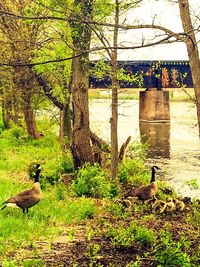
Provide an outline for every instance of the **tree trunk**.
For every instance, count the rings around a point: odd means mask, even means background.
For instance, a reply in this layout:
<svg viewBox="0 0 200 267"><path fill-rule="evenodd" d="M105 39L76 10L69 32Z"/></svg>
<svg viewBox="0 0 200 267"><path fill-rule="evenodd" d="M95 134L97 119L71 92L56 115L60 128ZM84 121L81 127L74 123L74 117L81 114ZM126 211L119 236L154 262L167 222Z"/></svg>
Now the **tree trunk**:
<svg viewBox="0 0 200 267"><path fill-rule="evenodd" d="M72 119L73 123L72 138L72 151L74 162L75 169L81 166L86 162L93 164L93 155L92 150L90 144L90 138L89 117L88 94L88 74L87 65L85 68L84 66L86 62L82 61L80 57L73 60L72 91L72 104L73 114Z"/></svg>
<svg viewBox="0 0 200 267"><path fill-rule="evenodd" d="M20 117L19 114L20 114L19 107L19 102L18 98L16 94L15 94L12 96L13 100L13 114L14 112L13 116L13 120L15 124L20 125L19 118Z"/></svg>
<svg viewBox="0 0 200 267"><path fill-rule="evenodd" d="M117 70L117 48L112 51L111 63L112 71L111 77L112 83L112 116L110 120L111 124L111 171L112 179L116 179L116 178L118 174L118 127L118 91ZM118 43L118 29L117 27L119 23L119 5L118 0L115 1L116 6L115 11L115 24L113 44L114 47L117 47Z"/></svg>
<svg viewBox="0 0 200 267"><path fill-rule="evenodd" d="M11 125L12 116L11 115L12 105L11 100L7 99L2 99L2 117L5 129L9 129Z"/></svg>
<svg viewBox="0 0 200 267"><path fill-rule="evenodd" d="M27 99L25 104L24 105L24 115L27 131L29 136L30 136L35 139L39 138L40 136L40 135L37 130L35 116L33 109L32 110L30 99Z"/></svg>
<svg viewBox="0 0 200 267"><path fill-rule="evenodd" d="M23 69L22 72L19 70L18 71L18 79L16 79L17 83L16 85L17 87L21 92L22 97L22 101L21 103L27 130L28 135L35 139L39 138L40 136L36 126L36 121L34 111L33 109L31 100L32 100L34 85L34 78L29 68L25 69ZM19 76L21 72L22 76L19 77Z"/></svg>
<svg viewBox="0 0 200 267"><path fill-rule="evenodd" d="M69 97L66 102L63 106L63 110L60 111L60 140L62 144L63 148L68 149L70 149L71 145L72 134L71 119L70 101L70 97Z"/></svg>
<svg viewBox="0 0 200 267"><path fill-rule="evenodd" d="M191 71L193 83L194 91L195 91L197 112L198 125L199 135L200 137L200 61L198 48L197 44L194 30L191 19L189 8L189 4L188 0L179 0L179 7L182 24L186 38L185 43L186 43L189 60Z"/></svg>
<svg viewBox="0 0 200 267"><path fill-rule="evenodd" d="M89 55L88 51L90 47L91 35L91 29L85 24L81 24L71 23L73 43L74 49L74 54L81 54L80 56L73 59L72 62L72 80L71 84L72 102L72 107L73 113L72 120L73 124L72 131L72 146L71 146L74 163L75 168L81 167L85 162L89 162L93 165L94 161L92 150L90 143L89 113L88 96L88 90L89 84L88 80L89 76ZM93 0L87 0L83 1L79 0L75 0L74 3L75 6L80 5L81 9L82 16L86 18L91 18L92 14L93 4Z"/></svg>

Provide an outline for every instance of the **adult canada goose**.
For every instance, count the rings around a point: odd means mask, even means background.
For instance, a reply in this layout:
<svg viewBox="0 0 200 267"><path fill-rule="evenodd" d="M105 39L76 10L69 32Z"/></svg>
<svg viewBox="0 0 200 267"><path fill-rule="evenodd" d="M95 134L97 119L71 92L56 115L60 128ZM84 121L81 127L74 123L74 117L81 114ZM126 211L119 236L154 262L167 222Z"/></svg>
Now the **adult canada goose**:
<svg viewBox="0 0 200 267"><path fill-rule="evenodd" d="M154 199L158 188L157 183L155 179L156 170L160 169L160 168L156 166L152 166L152 171L150 183L149 185L139 187L136 191L134 195L135 196L139 198L137 199L144 201L150 199L154 197Z"/></svg>
<svg viewBox="0 0 200 267"><path fill-rule="evenodd" d="M32 207L38 203L41 199L41 190L39 180L39 175L41 171L41 167L40 164L36 164L34 179L34 183L33 187L29 190L28 190L21 192L5 201L3 204L4 204L4 208L3 206L2 210L7 207L17 207L22 209L23 213L25 213L25 210L28 214L28 209Z"/></svg>

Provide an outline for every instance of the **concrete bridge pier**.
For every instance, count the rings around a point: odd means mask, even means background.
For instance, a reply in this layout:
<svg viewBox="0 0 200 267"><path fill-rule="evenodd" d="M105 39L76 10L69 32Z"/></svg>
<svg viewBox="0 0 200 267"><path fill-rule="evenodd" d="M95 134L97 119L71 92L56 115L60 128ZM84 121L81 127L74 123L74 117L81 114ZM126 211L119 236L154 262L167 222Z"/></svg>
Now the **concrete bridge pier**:
<svg viewBox="0 0 200 267"><path fill-rule="evenodd" d="M169 96L169 92L160 90L157 90L157 88L151 88L140 92L139 114L140 126L140 134L142 143L148 142L149 146L148 157L155 158L160 158L158 157L166 158L170 158L170 145L169 141L170 137L170 119Z"/></svg>
<svg viewBox="0 0 200 267"><path fill-rule="evenodd" d="M169 122L170 120L169 96L169 92L160 90L157 90L157 88L150 88L145 91L141 91L140 93L139 112L139 118L140 122Z"/></svg>

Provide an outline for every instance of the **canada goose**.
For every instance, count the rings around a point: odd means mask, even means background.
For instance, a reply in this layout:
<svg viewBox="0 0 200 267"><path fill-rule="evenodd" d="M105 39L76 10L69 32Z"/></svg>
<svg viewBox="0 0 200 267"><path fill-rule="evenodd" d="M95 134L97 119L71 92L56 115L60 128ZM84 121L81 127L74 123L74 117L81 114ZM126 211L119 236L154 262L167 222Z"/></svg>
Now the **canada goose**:
<svg viewBox="0 0 200 267"><path fill-rule="evenodd" d="M155 174L157 169L161 169L160 168L156 166L152 166L152 172L150 184L146 186L142 186L137 189L134 195L137 197L138 197L139 200L143 200L144 201L152 198L155 197L156 193L158 188L157 183L155 180Z"/></svg>
<svg viewBox="0 0 200 267"><path fill-rule="evenodd" d="M152 207L152 212L155 213L163 213L165 210L166 206L166 202L161 200L156 200L153 206Z"/></svg>
<svg viewBox="0 0 200 267"><path fill-rule="evenodd" d="M34 177L34 185L32 188L32 189L24 191L19 193L13 197L10 198L3 203L4 204L4 208L3 206L2 210L7 207L17 207L22 209L23 213L25 213L25 209L28 214L28 209L37 204L41 199L41 190L39 180L39 175L41 171L41 167L40 164L36 164L36 169Z"/></svg>

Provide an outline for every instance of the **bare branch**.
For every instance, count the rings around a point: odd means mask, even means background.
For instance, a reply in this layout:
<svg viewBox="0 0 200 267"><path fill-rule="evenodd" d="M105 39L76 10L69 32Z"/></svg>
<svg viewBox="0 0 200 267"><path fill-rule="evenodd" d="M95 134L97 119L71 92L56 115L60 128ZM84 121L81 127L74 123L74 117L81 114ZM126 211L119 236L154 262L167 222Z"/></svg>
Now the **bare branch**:
<svg viewBox="0 0 200 267"><path fill-rule="evenodd" d="M67 58L51 60L40 62L30 63L32 62L23 62L15 63L17 62L4 63L0 63L0 66L23 67L28 66L32 67L34 66L47 64L52 63L57 63L62 62L73 59L74 58L80 57L83 53L89 53L102 50L112 50L110 49L118 50L116 49L121 50L136 49L148 47L160 44L167 44L175 42L177 40L170 40L171 36L167 36L167 37L157 41L145 44L142 43L141 45L133 46L115 46L117 47L111 46L107 46L95 47L87 51L80 51L82 52L78 54Z"/></svg>
<svg viewBox="0 0 200 267"><path fill-rule="evenodd" d="M30 17L19 15L9 12L2 10L0 10L0 15L5 15L13 17L17 19L42 20L59 20L64 21L81 23L90 24L107 27L111 28L115 28L115 24L111 23L108 23L98 22L84 18L85 19L81 18L78 19L74 17L63 18L63 17L48 16L44 16ZM176 33L169 29L165 27L158 25L153 24L135 25L125 25L119 24L117 27L120 29L127 30L146 29L156 29L162 31L166 32L165 33L175 37L178 39L180 38L180 34L182 33Z"/></svg>

